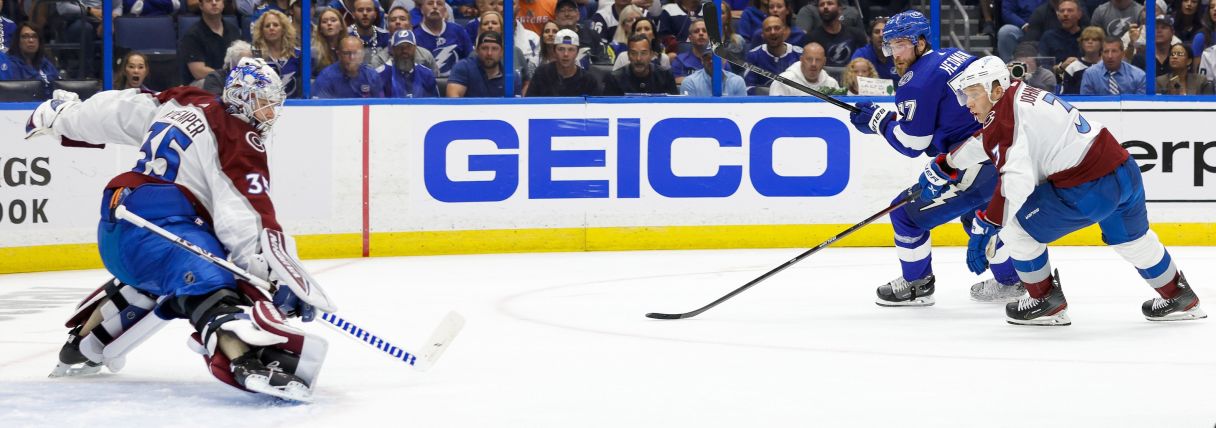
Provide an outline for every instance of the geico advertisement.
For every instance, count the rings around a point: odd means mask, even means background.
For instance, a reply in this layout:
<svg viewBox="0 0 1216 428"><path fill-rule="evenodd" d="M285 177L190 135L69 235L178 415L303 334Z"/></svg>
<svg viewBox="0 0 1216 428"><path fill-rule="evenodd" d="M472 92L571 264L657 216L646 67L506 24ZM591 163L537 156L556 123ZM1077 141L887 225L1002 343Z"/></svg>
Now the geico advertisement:
<svg viewBox="0 0 1216 428"><path fill-rule="evenodd" d="M863 212L881 209L901 189L913 183L922 162L900 157L883 142L853 131L843 111L833 112L834 107L814 104L575 104L542 106L522 105L482 110L435 105L423 111L397 105L373 111L372 123L379 123L380 116L412 118L378 132L377 136L398 136L400 144L373 144L373 172L406 164L413 172L408 196L373 192L373 229L415 229L424 226L457 229L654 225L775 224L846 221Z"/></svg>

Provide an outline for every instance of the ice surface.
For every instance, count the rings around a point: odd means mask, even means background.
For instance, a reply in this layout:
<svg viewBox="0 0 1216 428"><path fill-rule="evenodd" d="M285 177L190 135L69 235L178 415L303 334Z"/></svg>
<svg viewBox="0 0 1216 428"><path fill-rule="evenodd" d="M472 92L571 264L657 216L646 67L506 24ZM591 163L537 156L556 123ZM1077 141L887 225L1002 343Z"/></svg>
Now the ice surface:
<svg viewBox="0 0 1216 428"><path fill-rule="evenodd" d="M237 391L210 378L199 356L185 346L190 327L177 320L130 354L123 372L75 379L47 379L65 332L63 322L77 301L109 276L101 270L0 276L0 426L192 426L213 428L283 426L558 427L963 426L1049 427L1053 426L1210 427L1216 422L1216 319L1156 324L1141 317L1139 304L1155 295L1133 269L1108 248L1051 248L1053 264L1060 269L1074 324L1069 327L1024 327L1005 324L1002 306L970 302L968 286L982 278L967 273L961 248L937 250L938 305L926 308L882 308L873 304L874 288L899 274L893 248L827 249L695 319L668 321L645 319L646 312L685 312L709 302L799 253L799 249L564 253L324 260L305 263L342 309L340 315L401 345L419 347L447 311L455 308L467 318L467 326L433 370L421 374L318 325L310 329L329 340L331 348L312 405L294 405ZM1216 302L1216 248L1176 247L1170 251L1204 302Z"/></svg>

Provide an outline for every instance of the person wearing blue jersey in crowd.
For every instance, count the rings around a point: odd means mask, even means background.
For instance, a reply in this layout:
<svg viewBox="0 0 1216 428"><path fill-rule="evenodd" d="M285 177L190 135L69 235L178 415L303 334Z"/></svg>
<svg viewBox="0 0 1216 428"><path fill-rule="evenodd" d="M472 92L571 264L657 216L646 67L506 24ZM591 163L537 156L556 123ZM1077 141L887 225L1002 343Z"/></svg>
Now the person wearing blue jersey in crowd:
<svg viewBox="0 0 1216 428"><path fill-rule="evenodd" d="M764 44L751 49L745 57L746 62L768 71L775 75L783 72L793 64L799 62L802 52L802 47L789 44L787 41L789 29L780 17L770 16L763 21L763 32ZM749 71L744 74L744 79L750 91L757 87L766 87L770 85L771 79Z"/></svg>
<svg viewBox="0 0 1216 428"><path fill-rule="evenodd" d="M879 78L898 81L898 74L893 60L885 55L882 48L883 44L883 31L885 27L887 18L883 17L878 17L873 20L870 26L870 43L856 50L853 54L852 58L865 58L874 66Z"/></svg>
<svg viewBox="0 0 1216 428"><path fill-rule="evenodd" d="M340 41L338 51L338 62L327 67L316 78L314 86L314 97L323 99L342 98L383 98L384 86L375 70L364 63L362 43L358 37L352 36L346 36Z"/></svg>
<svg viewBox="0 0 1216 428"><path fill-rule="evenodd" d="M436 71L438 77L446 77L457 62L471 55L473 51L471 40L468 34L459 25L449 25L444 19L442 9L445 3L441 0L422 0L419 8L423 10L424 18L421 24L415 30L417 46L429 50L434 57L438 67Z"/></svg>
<svg viewBox="0 0 1216 428"><path fill-rule="evenodd" d="M868 101L856 104L860 111L850 115L853 125L863 133L881 135L893 149L908 157L944 155L970 138L980 127L967 109L959 105L947 82L976 59L959 49L934 49L929 43L930 21L919 11L906 11L891 17L883 28L884 53L894 61L900 74L896 92L896 113ZM902 275L878 288L876 303L882 306L926 306L934 304L935 278L933 274L930 232L933 228L961 217L965 228L975 221L974 212L986 205L992 197L997 180L996 170L989 162L976 167L957 172L959 185L932 198L919 197L889 214L895 233L894 241L902 267ZM1025 291L1008 256L1008 250L998 243L991 264L995 278L972 285L971 296L975 301L1006 302L1020 297ZM985 248L968 248L967 258L969 269L979 275L989 267ZM902 191L896 200L902 200L906 193Z"/></svg>
<svg viewBox="0 0 1216 428"><path fill-rule="evenodd" d="M768 0L752 0L751 4L744 9L740 17L736 26L737 33L745 37L749 37L759 30L761 30L763 20L767 17L768 4Z"/></svg>
<svg viewBox="0 0 1216 428"><path fill-rule="evenodd" d="M353 0L332 0L328 6L338 11L342 18L343 25L348 26L354 24L357 20L354 14L355 5ZM380 19L376 23L377 26L384 27L385 25L383 20L384 14L384 9L380 3L376 0L374 6Z"/></svg>
<svg viewBox="0 0 1216 428"><path fill-rule="evenodd" d="M43 82L45 99L51 98L53 87L53 82L59 79L59 71L50 59L42 43L40 33L29 23L19 24L18 39L11 41L6 55L0 53L0 80L38 80Z"/></svg>
<svg viewBox="0 0 1216 428"><path fill-rule="evenodd" d="M382 21L374 0L354 0L352 6L354 11L355 23L347 27L347 33L352 36L356 36L362 41L365 53L365 59L371 67L376 68L390 61L389 49L391 33L376 24Z"/></svg>
<svg viewBox="0 0 1216 428"><path fill-rule="evenodd" d="M394 33L392 40L392 63L382 66L379 70L381 80L385 86L384 90L386 98L425 98L438 96L438 89L433 71L429 68L415 62L416 41L414 33L409 30L402 30Z"/></svg>

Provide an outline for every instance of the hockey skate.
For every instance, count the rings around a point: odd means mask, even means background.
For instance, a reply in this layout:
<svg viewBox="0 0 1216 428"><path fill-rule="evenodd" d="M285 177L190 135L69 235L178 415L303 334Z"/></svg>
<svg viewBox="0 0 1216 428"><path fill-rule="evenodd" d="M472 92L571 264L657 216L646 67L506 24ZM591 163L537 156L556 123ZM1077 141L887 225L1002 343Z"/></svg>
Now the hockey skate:
<svg viewBox="0 0 1216 428"><path fill-rule="evenodd" d="M48 377L54 378L90 375L98 373L101 369L102 363L89 360L80 350L80 343L83 339L83 337L76 335L80 329L78 326L69 333L69 338L61 348L59 355L59 362Z"/></svg>
<svg viewBox="0 0 1216 428"><path fill-rule="evenodd" d="M1013 285L1000 284L995 278L991 278L971 286L970 293L972 301L987 303L1002 303L1015 302L1024 297L1026 293L1025 286L1020 281Z"/></svg>
<svg viewBox="0 0 1216 428"><path fill-rule="evenodd" d="M1067 302L1060 286L1058 272L1053 274L1051 288L1043 298L1037 299L1027 296L1015 302L1011 302L1006 305L1007 322L1016 325L1061 326L1071 325L1071 321L1067 314Z"/></svg>
<svg viewBox="0 0 1216 428"><path fill-rule="evenodd" d="M877 297L876 304L880 306L892 307L901 306L930 306L934 304L935 278L932 274L924 278L909 282L901 276L877 288Z"/></svg>
<svg viewBox="0 0 1216 428"><path fill-rule="evenodd" d="M1172 299L1156 298L1143 302L1142 311L1145 317L1151 321L1169 321L1203 319L1207 317L1206 313L1199 307L1199 299L1186 281L1185 277L1180 271L1177 284L1178 290Z"/></svg>
<svg viewBox="0 0 1216 428"><path fill-rule="evenodd" d="M296 376L282 371L277 364L273 367L268 367L259 360L257 351L252 351L231 361L232 372L236 381L245 388L253 392L269 395L291 401L312 402L312 390L303 380Z"/></svg>

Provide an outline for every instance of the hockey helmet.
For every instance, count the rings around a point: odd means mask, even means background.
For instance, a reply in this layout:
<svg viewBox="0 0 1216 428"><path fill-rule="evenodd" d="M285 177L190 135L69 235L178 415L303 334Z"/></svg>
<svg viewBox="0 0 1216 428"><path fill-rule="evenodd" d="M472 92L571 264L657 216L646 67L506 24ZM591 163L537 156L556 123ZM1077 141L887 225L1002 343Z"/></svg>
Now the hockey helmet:
<svg viewBox="0 0 1216 428"><path fill-rule="evenodd" d="M964 92L966 88L976 85L981 85L984 89L985 93L991 95L994 81L1003 89L1008 89L1011 83L1009 70L1004 62L998 56L987 56L977 59L948 81L948 85L954 92L960 105L966 106L967 96Z"/></svg>
<svg viewBox="0 0 1216 428"><path fill-rule="evenodd" d="M914 45L921 36L928 40L930 36L931 26L927 17L921 12L914 10L909 10L897 14L888 18L882 32L884 54L889 57L892 55L889 45L892 41L903 39L910 40Z"/></svg>
<svg viewBox="0 0 1216 428"><path fill-rule="evenodd" d="M222 95L222 99L230 113L253 125L261 132L268 132L279 116L278 110L286 96L283 85L277 73L262 58L243 58L228 75ZM261 121L256 118L255 114L258 110L267 108L274 109L274 114L269 120Z"/></svg>

